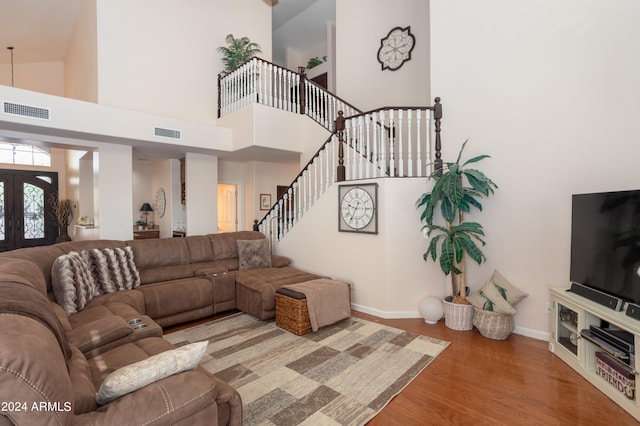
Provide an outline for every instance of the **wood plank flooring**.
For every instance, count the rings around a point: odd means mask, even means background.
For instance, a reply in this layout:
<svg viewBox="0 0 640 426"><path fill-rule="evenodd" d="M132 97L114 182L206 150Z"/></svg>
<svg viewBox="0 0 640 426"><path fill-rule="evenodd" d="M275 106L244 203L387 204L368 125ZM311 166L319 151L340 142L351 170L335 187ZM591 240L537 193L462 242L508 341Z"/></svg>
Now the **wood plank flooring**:
<svg viewBox="0 0 640 426"><path fill-rule="evenodd" d="M601 425L638 425L634 418L603 394L548 350L548 342L513 334L503 342L485 338L476 331L457 331L447 328L442 320L436 325L428 325L421 319L400 319L386 320L354 311L354 316L413 332L449 341L451 345L424 371L387 405L384 410L368 423L369 426L412 425Z"/></svg>
<svg viewBox="0 0 640 426"><path fill-rule="evenodd" d="M507 340L499 341L485 338L476 331L457 331L447 328L442 320L436 325L428 325L421 319L384 319L353 311L354 316L409 331L449 341L451 345L375 417L367 426L460 425L611 425L622 426L639 424L635 419L618 406L549 351L547 342L512 334ZM170 332L207 321L205 320L164 330Z"/></svg>

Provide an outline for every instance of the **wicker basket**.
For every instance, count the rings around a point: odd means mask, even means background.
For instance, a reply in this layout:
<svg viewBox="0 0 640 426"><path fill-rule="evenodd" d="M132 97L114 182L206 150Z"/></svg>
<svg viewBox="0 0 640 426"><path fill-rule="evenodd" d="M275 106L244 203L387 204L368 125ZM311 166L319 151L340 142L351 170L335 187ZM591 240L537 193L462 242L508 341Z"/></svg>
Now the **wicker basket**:
<svg viewBox="0 0 640 426"><path fill-rule="evenodd" d="M502 340L506 339L510 335L514 328L513 314L506 314L483 310L476 307L474 315L473 324L483 336L491 339Z"/></svg>
<svg viewBox="0 0 640 426"><path fill-rule="evenodd" d="M281 328L299 336L307 334L312 331L306 299L297 299L280 293L276 293L276 325Z"/></svg>
<svg viewBox="0 0 640 426"><path fill-rule="evenodd" d="M473 330L473 319L474 309L473 305L452 303L445 300L443 301L444 309L445 325L449 328L456 330Z"/></svg>

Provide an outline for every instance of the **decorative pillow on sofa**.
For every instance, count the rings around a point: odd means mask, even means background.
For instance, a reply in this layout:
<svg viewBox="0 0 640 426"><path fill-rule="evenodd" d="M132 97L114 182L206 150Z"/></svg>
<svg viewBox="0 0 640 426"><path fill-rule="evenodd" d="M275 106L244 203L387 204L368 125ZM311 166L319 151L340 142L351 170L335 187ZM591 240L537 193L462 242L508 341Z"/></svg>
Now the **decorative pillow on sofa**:
<svg viewBox="0 0 640 426"><path fill-rule="evenodd" d="M88 264L89 268L98 288L104 293L108 293L120 290L125 290L135 288L140 285L140 277L134 261L134 255L131 247L128 246L123 248L107 248L83 250L82 254Z"/></svg>
<svg viewBox="0 0 640 426"><path fill-rule="evenodd" d="M512 315L516 313L515 309L502 296L495 285L491 281L480 290L468 296L469 302L476 307L483 310Z"/></svg>
<svg viewBox="0 0 640 426"><path fill-rule="evenodd" d="M269 242L267 239L258 239L254 240L237 240L237 244L239 260L239 270L258 268L267 268L272 266L272 263Z"/></svg>
<svg viewBox="0 0 640 426"><path fill-rule="evenodd" d="M92 277L87 264L80 253L73 251L58 257L53 263L51 272L52 280L52 287L55 299L68 315L75 313L86 305L95 295L99 295L100 293Z"/></svg>
<svg viewBox="0 0 640 426"><path fill-rule="evenodd" d="M96 402L101 405L162 379L181 372L195 369L198 365L205 352L208 345L207 340L190 344L154 355L146 359L118 369L107 376L96 394Z"/></svg>

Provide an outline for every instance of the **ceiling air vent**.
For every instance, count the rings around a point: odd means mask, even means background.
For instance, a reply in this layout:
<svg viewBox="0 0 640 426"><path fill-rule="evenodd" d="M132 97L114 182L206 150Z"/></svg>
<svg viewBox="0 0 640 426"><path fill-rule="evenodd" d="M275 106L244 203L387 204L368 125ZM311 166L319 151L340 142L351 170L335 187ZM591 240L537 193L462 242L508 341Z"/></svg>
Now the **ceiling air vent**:
<svg viewBox="0 0 640 426"><path fill-rule="evenodd" d="M155 136L165 137L175 139L181 139L181 131L179 130L162 128L158 127L154 127L154 132Z"/></svg>
<svg viewBox="0 0 640 426"><path fill-rule="evenodd" d="M28 105L4 101L2 103L2 111L6 114L38 119L46 120L50 120L50 109Z"/></svg>

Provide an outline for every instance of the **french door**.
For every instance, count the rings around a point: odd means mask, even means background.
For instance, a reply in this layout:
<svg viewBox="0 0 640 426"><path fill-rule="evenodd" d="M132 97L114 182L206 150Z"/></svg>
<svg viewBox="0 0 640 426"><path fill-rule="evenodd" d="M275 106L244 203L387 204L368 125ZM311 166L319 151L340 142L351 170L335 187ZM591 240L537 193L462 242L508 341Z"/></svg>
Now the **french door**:
<svg viewBox="0 0 640 426"><path fill-rule="evenodd" d="M18 248L54 244L58 232L50 201L52 194L57 192L58 182L57 173L49 172L23 171L0 169L0 251L12 250Z"/></svg>

